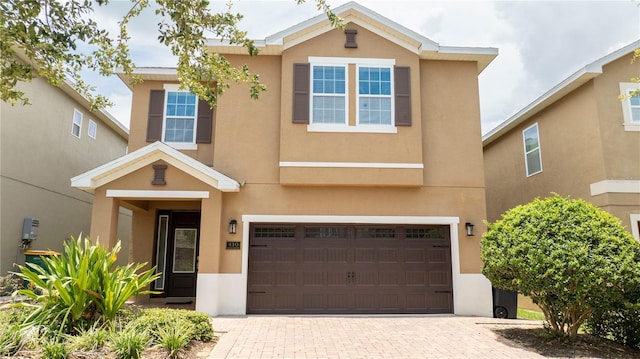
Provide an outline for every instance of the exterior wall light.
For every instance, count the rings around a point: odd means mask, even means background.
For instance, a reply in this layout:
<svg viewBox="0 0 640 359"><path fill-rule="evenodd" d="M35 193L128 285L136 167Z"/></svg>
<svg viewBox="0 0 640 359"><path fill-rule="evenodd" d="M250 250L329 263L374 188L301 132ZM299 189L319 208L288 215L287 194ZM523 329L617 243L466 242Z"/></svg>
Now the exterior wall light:
<svg viewBox="0 0 640 359"><path fill-rule="evenodd" d="M470 222L466 222L465 224L466 232L467 236L474 236L474 225Z"/></svg>
<svg viewBox="0 0 640 359"><path fill-rule="evenodd" d="M228 230L229 234L236 234L237 230L237 222L235 219L231 219L229 223L229 227Z"/></svg>

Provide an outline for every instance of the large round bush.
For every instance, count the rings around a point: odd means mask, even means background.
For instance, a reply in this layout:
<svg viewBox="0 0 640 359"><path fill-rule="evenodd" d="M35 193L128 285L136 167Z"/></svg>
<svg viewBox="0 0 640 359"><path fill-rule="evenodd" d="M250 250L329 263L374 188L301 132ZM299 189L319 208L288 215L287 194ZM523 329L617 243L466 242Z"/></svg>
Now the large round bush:
<svg viewBox="0 0 640 359"><path fill-rule="evenodd" d="M555 195L545 199L537 199L528 204L516 207L508 211L496 223L488 223L488 232L483 235L481 244L484 275L498 288L516 291L528 296L541 308L551 330L563 335L576 336L579 327L591 314L594 308L612 306L624 299L626 293L638 290L640 278L639 262L640 258L640 245L623 227L617 218L582 200L566 198Z"/></svg>

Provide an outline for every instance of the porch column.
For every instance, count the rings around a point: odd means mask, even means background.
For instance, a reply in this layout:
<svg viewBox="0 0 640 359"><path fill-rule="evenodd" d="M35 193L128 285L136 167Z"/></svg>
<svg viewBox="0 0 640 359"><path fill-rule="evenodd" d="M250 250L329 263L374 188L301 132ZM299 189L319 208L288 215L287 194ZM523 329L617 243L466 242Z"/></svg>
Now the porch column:
<svg viewBox="0 0 640 359"><path fill-rule="evenodd" d="M199 263L198 273L220 273L220 256L221 246L220 242L221 232L222 193L216 190L211 190L209 198L202 199L201 206L200 242Z"/></svg>
<svg viewBox="0 0 640 359"><path fill-rule="evenodd" d="M119 213L119 199L106 197L106 189L100 188L95 190L92 212L90 234L92 241L100 240L100 243L110 248L114 247L117 242L117 233Z"/></svg>

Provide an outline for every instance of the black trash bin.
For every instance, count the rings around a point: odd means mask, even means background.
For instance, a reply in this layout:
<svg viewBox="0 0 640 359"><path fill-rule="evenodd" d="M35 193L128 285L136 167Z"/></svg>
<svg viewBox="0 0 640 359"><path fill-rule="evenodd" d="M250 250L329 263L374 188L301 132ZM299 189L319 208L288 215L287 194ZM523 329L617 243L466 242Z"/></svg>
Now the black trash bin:
<svg viewBox="0 0 640 359"><path fill-rule="evenodd" d="M503 290L498 288L492 287L493 297L493 313L495 318L517 319L517 299L518 293L514 291Z"/></svg>

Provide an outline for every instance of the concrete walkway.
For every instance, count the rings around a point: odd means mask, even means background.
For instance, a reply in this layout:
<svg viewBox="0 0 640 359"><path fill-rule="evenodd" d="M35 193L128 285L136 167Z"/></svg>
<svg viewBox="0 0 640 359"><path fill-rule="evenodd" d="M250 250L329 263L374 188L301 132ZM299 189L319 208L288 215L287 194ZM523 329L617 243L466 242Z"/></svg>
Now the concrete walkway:
<svg viewBox="0 0 640 359"><path fill-rule="evenodd" d="M245 316L239 317L215 317L213 322L216 332L221 335L209 358L239 358L243 359L260 358L368 358L472 358L513 359L543 358L538 354L519 348L513 343L494 334L488 327L511 324L538 325L535 321L502 320L487 318L444 316Z"/></svg>

